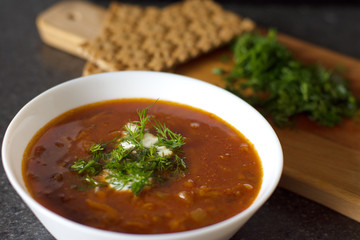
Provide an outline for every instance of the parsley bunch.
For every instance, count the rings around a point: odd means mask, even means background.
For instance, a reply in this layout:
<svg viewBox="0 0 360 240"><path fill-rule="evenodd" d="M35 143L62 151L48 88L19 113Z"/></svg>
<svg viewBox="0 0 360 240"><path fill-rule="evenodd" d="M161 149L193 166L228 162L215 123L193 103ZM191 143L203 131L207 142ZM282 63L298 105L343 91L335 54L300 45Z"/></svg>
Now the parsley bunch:
<svg viewBox="0 0 360 240"><path fill-rule="evenodd" d="M187 167L184 161L178 154L181 150L181 146L185 144L184 137L181 135L173 132L157 120L153 126L157 133L157 142L148 148L143 146L143 142L144 136L147 131L146 127L150 121L150 117L147 114L149 107L138 111L139 121L135 121L125 126L125 136L121 138L117 138L107 143L94 144L89 150L90 156L86 159L78 159L71 167L72 170L83 176L84 180L91 184L93 187L110 185L118 190L128 187L135 195L139 195L145 186L150 186L157 182L166 180L183 175ZM159 148L165 148L173 153L171 154L163 154L159 153ZM115 143L113 148L106 150L106 146L110 143ZM99 180L101 175L105 176L105 181Z"/></svg>
<svg viewBox="0 0 360 240"><path fill-rule="evenodd" d="M277 41L275 30L270 30L266 38L256 33L247 33L239 36L233 46L234 58L235 63L233 68L225 77L226 85L226 89L241 97L252 105L261 109L265 115L271 115L274 122L281 127L291 124L294 117L300 114L306 114L310 120L314 121L321 125L328 126L333 126L337 124L345 117L353 117L357 110L357 102L350 90L346 81L338 74L332 71L328 71L320 66L307 66L294 59L290 51L283 45Z"/></svg>

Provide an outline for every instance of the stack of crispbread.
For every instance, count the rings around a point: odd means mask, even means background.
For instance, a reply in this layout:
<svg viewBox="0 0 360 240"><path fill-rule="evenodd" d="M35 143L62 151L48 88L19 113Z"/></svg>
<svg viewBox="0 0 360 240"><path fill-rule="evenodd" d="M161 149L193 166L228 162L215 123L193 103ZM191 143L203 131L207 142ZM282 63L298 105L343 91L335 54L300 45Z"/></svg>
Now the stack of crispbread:
<svg viewBox="0 0 360 240"><path fill-rule="evenodd" d="M82 50L88 61L82 74L87 75L102 72L124 70L142 70L169 71L177 65L189 60L229 42L236 36L245 31L250 31L254 29L255 25L250 19L244 19L229 11L225 11L221 6L211 0L186 0L168 6L162 9L154 7L143 7L115 2L111 3L107 13L104 27L101 34L93 40L84 44Z"/></svg>

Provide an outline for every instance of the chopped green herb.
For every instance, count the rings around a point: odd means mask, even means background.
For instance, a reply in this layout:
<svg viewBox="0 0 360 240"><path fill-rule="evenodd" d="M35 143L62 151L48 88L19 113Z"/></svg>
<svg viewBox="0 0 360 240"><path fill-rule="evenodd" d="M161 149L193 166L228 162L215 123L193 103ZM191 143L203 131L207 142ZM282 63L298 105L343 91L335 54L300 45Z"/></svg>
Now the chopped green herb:
<svg viewBox="0 0 360 240"><path fill-rule="evenodd" d="M161 123L157 121L156 120L156 125L154 126L158 134L158 138L159 140L157 144L159 146L164 146L168 148L169 149L175 149L180 147L185 144L184 139L182 136L182 135L172 132L171 130Z"/></svg>
<svg viewBox="0 0 360 240"><path fill-rule="evenodd" d="M91 146L89 150L90 150L90 152L94 153L95 152L104 150L104 146L103 148L102 144L96 144L92 146Z"/></svg>
<svg viewBox="0 0 360 240"><path fill-rule="evenodd" d="M271 115L274 122L280 126L286 126L291 124L294 117L300 114L306 114L310 120L314 121L321 125L328 126L333 126L337 124L345 117L354 117L358 107L356 99L352 94L345 79L340 75L332 71L327 71L323 67L313 65L307 66L294 59L290 51L282 44L277 41L277 32L271 29L266 37L253 33L247 33L238 37L233 46L234 59L235 63L233 68L229 74L225 76L226 85L226 89L236 94L254 106L260 108L265 115Z"/></svg>
<svg viewBox="0 0 360 240"><path fill-rule="evenodd" d="M220 75L224 74L225 71L223 69L219 68L213 68L212 70L213 74Z"/></svg>
<svg viewBox="0 0 360 240"><path fill-rule="evenodd" d="M101 170L101 166L98 162L93 159L88 161L83 160L85 159L81 159L79 160L74 162L74 163L71 167L72 170L76 171L80 174L85 173L91 176L97 175Z"/></svg>
<svg viewBox="0 0 360 240"><path fill-rule="evenodd" d="M89 148L90 156L86 159L80 159L75 161L70 170L75 171L82 176L84 180L94 187L109 185L118 190L129 188L135 195L139 195L142 190L147 186L151 186L155 183L177 177L183 176L187 167L183 159L177 154L181 153L181 146L185 145L185 140L183 136L172 131L163 124L155 120L153 126L156 132L156 136L149 134L149 129L146 128L152 119L148 114L149 107L138 111L139 120L131 122L124 126L124 136L117 138L106 144L95 144ZM146 133L157 140L151 145L144 147L144 141ZM113 147L105 148L109 143L113 143Z"/></svg>
<svg viewBox="0 0 360 240"><path fill-rule="evenodd" d="M108 184L105 183L96 181L93 177L91 177L88 175L86 175L84 179L86 181L92 186L90 187L94 187L105 186Z"/></svg>

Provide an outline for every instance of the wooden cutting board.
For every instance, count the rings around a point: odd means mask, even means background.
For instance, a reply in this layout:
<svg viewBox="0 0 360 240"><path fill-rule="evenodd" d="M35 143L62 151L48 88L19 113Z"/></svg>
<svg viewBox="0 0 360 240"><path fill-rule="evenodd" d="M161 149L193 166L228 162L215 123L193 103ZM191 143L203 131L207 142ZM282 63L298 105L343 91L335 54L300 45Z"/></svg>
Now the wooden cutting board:
<svg viewBox="0 0 360 240"><path fill-rule="evenodd" d="M344 120L340 125L333 128L329 128L318 126L304 118L300 117L296 128L281 129L275 126L273 127L278 135L284 151L284 169L280 186L313 200L360 222L360 121L354 120ZM86 41L95 37L101 30L106 10L98 6L85 2L62 2L41 13L37 19L37 26L42 39L46 44L83 58L78 47ZM340 65L347 69L347 76L356 97L360 98L360 61L331 51L279 33L278 40L283 43L294 53L297 58L305 63L320 63L326 67L332 68ZM231 69L232 62L223 63L220 58L227 53L231 58L231 54L226 47L212 52L176 68L174 72L193 77L223 87L224 83L219 76L212 74L212 69L217 66L226 69Z"/></svg>

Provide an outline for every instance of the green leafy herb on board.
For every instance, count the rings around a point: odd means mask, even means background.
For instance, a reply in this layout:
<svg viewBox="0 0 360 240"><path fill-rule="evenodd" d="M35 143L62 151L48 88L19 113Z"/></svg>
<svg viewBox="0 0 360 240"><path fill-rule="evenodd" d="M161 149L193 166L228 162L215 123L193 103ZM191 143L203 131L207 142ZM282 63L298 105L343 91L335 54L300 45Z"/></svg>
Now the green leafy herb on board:
<svg viewBox="0 0 360 240"><path fill-rule="evenodd" d="M288 49L282 44L277 41L277 35L275 30L270 30L267 36L262 36L256 33L247 33L242 35L237 38L233 46L234 60L234 67L229 73L223 74L226 85L226 89L241 97L252 105L261 109L266 116L270 115L275 123L281 127L290 125L295 116L301 114L306 114L310 120L314 121L321 125L328 126L333 126L337 124L345 117L354 117L358 107L356 99L352 94L345 79L340 75L333 71L327 71L323 67L314 65L308 66L303 64L296 60ZM220 74L222 73L218 68L215 73Z"/></svg>
<svg viewBox="0 0 360 240"><path fill-rule="evenodd" d="M74 162L70 169L81 175L85 181L94 187L109 186L117 190L130 189L135 195L139 195L142 190L147 186L151 186L157 182L167 180L174 177L182 176L185 172L187 167L183 159L178 154L181 150L181 146L185 145L185 140L183 136L172 131L163 124L157 121L154 122L153 127L156 132L156 136L151 134L147 128L146 128L152 119L147 113L149 108L138 110L139 120L131 122L125 125L123 135L107 143L94 144L89 150L89 156L85 159L79 159Z"/></svg>

